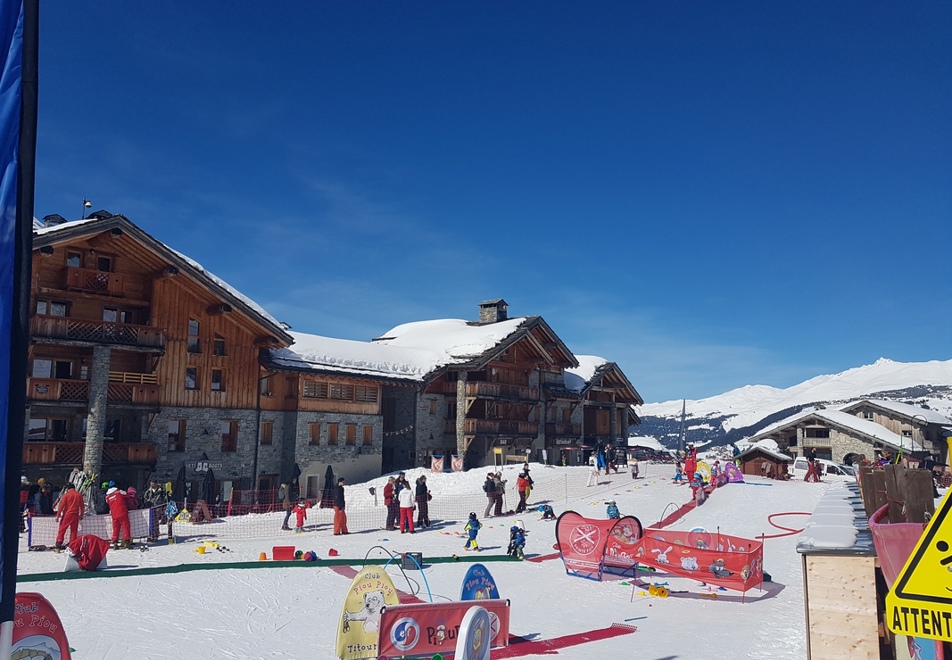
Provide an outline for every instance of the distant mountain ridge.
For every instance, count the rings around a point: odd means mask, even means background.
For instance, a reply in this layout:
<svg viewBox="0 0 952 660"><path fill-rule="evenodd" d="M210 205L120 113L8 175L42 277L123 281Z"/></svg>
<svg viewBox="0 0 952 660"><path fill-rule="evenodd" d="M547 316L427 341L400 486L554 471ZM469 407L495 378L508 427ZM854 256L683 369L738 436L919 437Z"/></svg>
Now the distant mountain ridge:
<svg viewBox="0 0 952 660"><path fill-rule="evenodd" d="M952 418L952 360L917 363L901 363L880 357L874 364L850 369L838 374L818 376L786 389L760 385L745 386L717 396L685 402L685 441L700 445L723 445L755 434L767 426L809 407L820 405L841 405L852 401L869 398L894 400L930 409ZM637 409L643 423L634 430L639 435L653 436L670 449L677 447L680 432L682 400L645 404Z"/></svg>

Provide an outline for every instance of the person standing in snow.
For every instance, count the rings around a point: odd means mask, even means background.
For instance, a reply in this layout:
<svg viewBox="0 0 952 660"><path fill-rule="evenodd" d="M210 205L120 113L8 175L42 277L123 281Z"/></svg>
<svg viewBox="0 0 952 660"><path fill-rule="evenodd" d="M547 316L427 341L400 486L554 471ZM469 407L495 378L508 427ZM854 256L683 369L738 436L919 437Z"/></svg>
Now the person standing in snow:
<svg viewBox="0 0 952 660"><path fill-rule="evenodd" d="M304 523L307 518L307 502L304 498L300 498L294 508L294 512L296 517L296 522L295 533L302 533L304 530Z"/></svg>
<svg viewBox="0 0 952 660"><path fill-rule="evenodd" d="M519 494L519 502L515 510L517 514L526 511L526 505L527 491L529 487L529 482L525 473L525 472L519 474L517 481L517 490Z"/></svg>
<svg viewBox="0 0 952 660"><path fill-rule="evenodd" d="M396 480L392 475L385 486L383 491L384 499L384 503L387 509L386 530L390 531L394 531L399 512L399 504L396 497L395 488Z"/></svg>
<svg viewBox="0 0 952 660"><path fill-rule="evenodd" d="M77 492L73 483L69 481L64 487L64 492L59 501L59 506L56 515L59 522L54 549L58 552L62 550L64 544L66 531L69 531L71 541L77 537L79 523L85 512L85 503L81 495Z"/></svg>
<svg viewBox="0 0 952 660"><path fill-rule="evenodd" d="M504 503L505 491L507 480L502 479L502 472L497 472L494 477L495 487L496 485L495 500L495 507L494 516L502 516Z"/></svg>
<svg viewBox="0 0 952 660"><path fill-rule="evenodd" d="M398 494L399 506L399 526L401 533L414 533L413 513L414 499L414 493L408 486L401 489Z"/></svg>
<svg viewBox="0 0 952 660"><path fill-rule="evenodd" d="M483 485L483 489L486 494L488 502L484 514L484 518L491 517L492 510L495 504L496 487L494 473L489 472Z"/></svg>
<svg viewBox="0 0 952 660"><path fill-rule="evenodd" d="M128 512L126 496L126 492L120 490L115 486L111 486L108 490L106 496L106 502L108 506L112 520L112 536L111 540L113 549L119 549L120 545L119 538L121 532L123 537L122 542L122 547L128 549L133 547L130 522Z"/></svg>
<svg viewBox="0 0 952 660"><path fill-rule="evenodd" d="M334 490L334 535L345 535L349 533L347 526L347 518L345 510L345 498L344 489L345 481L342 476L338 481L337 485Z"/></svg>
<svg viewBox="0 0 952 660"><path fill-rule="evenodd" d="M464 546L464 550L479 550L477 539L478 533L482 526L478 520L475 512L471 512L467 524L464 526L464 530L467 534L467 541Z"/></svg>
<svg viewBox="0 0 952 660"><path fill-rule="evenodd" d="M428 502L432 498L426 484L426 475L421 475L416 481L415 498L418 512L416 526L420 528L425 528L430 526L428 511Z"/></svg>

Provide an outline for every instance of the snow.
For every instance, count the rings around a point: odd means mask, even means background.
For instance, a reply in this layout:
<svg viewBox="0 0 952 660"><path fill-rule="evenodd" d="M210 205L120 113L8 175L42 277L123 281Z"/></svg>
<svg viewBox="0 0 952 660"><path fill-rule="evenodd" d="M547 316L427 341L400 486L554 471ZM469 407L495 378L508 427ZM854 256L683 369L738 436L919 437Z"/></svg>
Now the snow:
<svg viewBox="0 0 952 660"><path fill-rule="evenodd" d="M608 363L608 361L602 357L586 355L575 355L576 359L579 363L578 367L565 370L564 381L567 388L580 393L592 380L598 368Z"/></svg>
<svg viewBox="0 0 952 660"><path fill-rule="evenodd" d="M770 415L792 407L797 407L819 402L846 401L870 397L876 393L920 386L952 386L952 360L904 363L881 358L873 364L850 369L837 374L818 376L786 389L781 389L764 385L752 385L739 388L717 396L699 400L686 400L685 405L687 418L730 416L723 424L725 430L750 426ZM681 418L682 400L673 400L660 403L647 403L637 409L640 416L658 416ZM948 418L952 412L952 400L922 397L922 401Z"/></svg>
<svg viewBox="0 0 952 660"><path fill-rule="evenodd" d="M902 449L906 451L919 451L923 449L921 445L910 438L904 437L889 430L883 426L872 421L864 419L852 414L829 408L805 411L791 416L767 427L754 437L770 434L777 429L789 426L807 418L818 418L843 427L849 428L887 444L897 449Z"/></svg>
<svg viewBox="0 0 952 660"><path fill-rule="evenodd" d="M333 658L338 617L351 578L314 564L283 565L255 560L274 545L292 544L326 558L331 547L359 567L364 558L383 565L387 552L422 551L424 558L463 554L460 533L469 510L481 513L486 500L480 489L485 470L427 476L436 505L453 508L458 514L413 535L351 527L351 535L336 538L329 532L330 512L314 508L309 516L310 531L295 536L279 532L282 513L259 514L275 532L254 539L242 534L240 517L211 525L176 525L180 543L153 545L148 552L109 551L110 569L83 579L35 581L29 575L61 571L65 557L48 552L19 552L19 590L42 592L56 607L77 658ZM688 590L662 600L613 578L599 583L567 575L560 560L487 563L503 597L511 600L511 633L541 641L624 623L638 627L635 633L563 648L556 655L567 660L600 657L706 657L714 649L729 649L729 657L804 658L806 653L801 563L796 552L797 534L765 540L765 568L774 581L747 593L719 592L715 601L698 581L664 576L672 591ZM636 515L647 527L690 499L690 489L672 485L673 466L642 463L643 478L635 481L625 472L601 478L598 486L587 488L588 467L531 468L536 485L529 506L548 501L558 513L570 508L592 518L605 518L605 500L615 499L622 513ZM843 488L841 484L770 481L748 476L748 484L731 484L716 490L707 502L672 525L672 529L704 528L749 538L778 532L766 520L770 513L813 510L826 492ZM510 525L519 518L528 530L528 556L551 554L555 527L531 509L524 514L486 519L479 540L484 553L462 557L480 559L504 553ZM427 587L435 600L457 599L468 562L428 564L423 576L415 570L404 575L393 563L387 568L397 588L428 600ZM383 488L386 476L348 488L348 508L354 521L364 512L384 521L384 507L374 507L369 487ZM231 562L254 562L253 567L123 576L124 569L224 564ZM209 538L227 539L228 553L196 554L195 547ZM512 485L518 467L505 466L504 475ZM784 517L788 526L801 527L807 519ZM688 623L690 630L705 634L671 634ZM424 469L406 471L411 483Z"/></svg>

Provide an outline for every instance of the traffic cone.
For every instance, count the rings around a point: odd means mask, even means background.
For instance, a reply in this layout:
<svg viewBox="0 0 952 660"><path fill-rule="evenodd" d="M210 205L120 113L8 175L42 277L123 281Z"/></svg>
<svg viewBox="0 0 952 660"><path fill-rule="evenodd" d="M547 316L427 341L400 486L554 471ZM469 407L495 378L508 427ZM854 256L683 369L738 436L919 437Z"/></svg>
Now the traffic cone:
<svg viewBox="0 0 952 660"><path fill-rule="evenodd" d="M261 552L259 555L259 561L266 561L267 559L267 553L265 552Z"/></svg>

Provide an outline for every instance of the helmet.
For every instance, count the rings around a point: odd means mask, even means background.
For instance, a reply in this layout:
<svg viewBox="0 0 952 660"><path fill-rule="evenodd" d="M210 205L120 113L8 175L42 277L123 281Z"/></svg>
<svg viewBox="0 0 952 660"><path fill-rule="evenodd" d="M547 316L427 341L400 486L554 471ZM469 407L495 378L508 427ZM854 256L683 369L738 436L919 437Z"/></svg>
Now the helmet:
<svg viewBox="0 0 952 660"><path fill-rule="evenodd" d="M127 490L127 494L134 497L137 493L136 489L133 487L129 487Z"/></svg>
<svg viewBox="0 0 952 660"><path fill-rule="evenodd" d="M537 511L542 512L546 511L545 510L545 505L540 505L537 507Z"/></svg>
<svg viewBox="0 0 952 660"><path fill-rule="evenodd" d="M475 512L471 512L469 515L469 519L472 520L476 520L477 518L476 514Z"/></svg>
<svg viewBox="0 0 952 660"><path fill-rule="evenodd" d="M110 483L106 481L103 481L101 487L104 490L108 489L110 487Z"/></svg>
<svg viewBox="0 0 952 660"><path fill-rule="evenodd" d="M116 483L113 481L109 481L109 484L108 484L110 488L116 486Z"/></svg>
<svg viewBox="0 0 952 660"><path fill-rule="evenodd" d="M510 528L510 532L512 532L519 531L520 527L514 525Z"/></svg>

